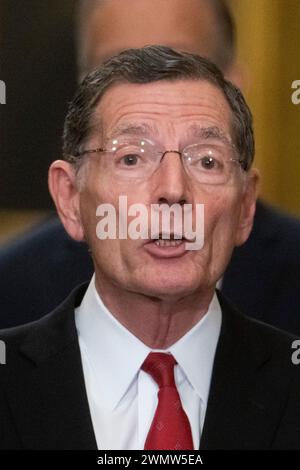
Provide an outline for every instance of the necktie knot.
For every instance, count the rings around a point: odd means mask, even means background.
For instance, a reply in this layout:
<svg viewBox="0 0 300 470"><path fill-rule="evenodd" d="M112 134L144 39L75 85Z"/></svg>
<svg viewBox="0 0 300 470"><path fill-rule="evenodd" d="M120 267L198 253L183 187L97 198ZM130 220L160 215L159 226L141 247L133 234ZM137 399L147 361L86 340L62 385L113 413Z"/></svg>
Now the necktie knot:
<svg viewBox="0 0 300 470"><path fill-rule="evenodd" d="M177 363L175 359L171 354L155 352L151 352L147 357L144 362L141 368L143 370L152 376L160 388L165 387L175 387L174 372L174 367Z"/></svg>

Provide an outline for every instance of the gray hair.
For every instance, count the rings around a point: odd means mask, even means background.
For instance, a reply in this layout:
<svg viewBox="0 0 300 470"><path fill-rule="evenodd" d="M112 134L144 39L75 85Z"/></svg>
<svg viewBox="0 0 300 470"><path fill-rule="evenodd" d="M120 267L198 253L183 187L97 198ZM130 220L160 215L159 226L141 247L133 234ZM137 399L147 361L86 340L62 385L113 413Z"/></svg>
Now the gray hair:
<svg viewBox="0 0 300 470"><path fill-rule="evenodd" d="M225 78L220 70L208 60L197 55L184 52L179 52L164 46L149 46L138 49L128 49L113 57L85 77L69 107L64 126L63 139L63 154L65 159L75 164L77 170L81 165L82 156L80 154L90 135L93 125L94 110L104 94L113 84L124 83L145 84L165 80L171 81L189 79L207 81L215 86L222 92L232 111L233 117L232 122L233 140L243 164L245 170L250 169L254 156L254 140L252 124L252 114L240 90Z"/></svg>

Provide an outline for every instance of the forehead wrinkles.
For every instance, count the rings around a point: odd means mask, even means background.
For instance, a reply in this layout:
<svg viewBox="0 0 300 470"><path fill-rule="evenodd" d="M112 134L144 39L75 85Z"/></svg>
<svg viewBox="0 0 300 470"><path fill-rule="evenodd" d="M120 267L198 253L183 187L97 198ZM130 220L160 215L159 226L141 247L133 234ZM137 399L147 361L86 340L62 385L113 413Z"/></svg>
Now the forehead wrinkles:
<svg viewBox="0 0 300 470"><path fill-rule="evenodd" d="M182 87L176 87L178 84L169 84L169 87L162 86L162 90L157 89L149 84L150 86L126 84L110 89L102 98L95 111L94 120L95 124L101 127L104 135L111 132L115 128L127 123L135 124L141 122L150 122L153 127L162 125L165 127L167 123L180 125L186 121L206 121L210 124L216 125L221 128L227 133L231 134L232 120L232 112L225 98L219 90L212 86L201 89L201 83L198 83L196 88L192 86L190 91L182 93Z"/></svg>
<svg viewBox="0 0 300 470"><path fill-rule="evenodd" d="M231 133L232 117L228 114L224 119L224 114L215 112L213 105L210 109L201 109L201 112L197 113L196 106L192 113L191 109L185 110L181 104L178 108L171 106L167 111L163 105L161 109L145 111L140 109L138 105L139 110L128 111L128 107L123 113L120 109L117 114L113 114L110 119L104 118L102 113L101 125L103 134L107 136L113 136L124 133L124 129L128 129L131 134L141 134L142 129L146 135L150 131L155 135L159 135L159 130L166 130L171 134L176 132L177 127L185 124L196 127L196 123L206 122L223 130L225 134Z"/></svg>

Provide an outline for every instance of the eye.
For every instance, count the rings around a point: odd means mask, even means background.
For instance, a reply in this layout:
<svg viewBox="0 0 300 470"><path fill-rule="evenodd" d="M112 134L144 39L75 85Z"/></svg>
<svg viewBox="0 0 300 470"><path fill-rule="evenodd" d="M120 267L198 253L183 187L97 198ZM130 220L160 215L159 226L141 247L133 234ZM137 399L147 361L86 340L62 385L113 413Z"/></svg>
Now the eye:
<svg viewBox="0 0 300 470"><path fill-rule="evenodd" d="M126 166L135 166L137 164L140 157L136 154L126 154L128 155L124 155L121 160L122 162Z"/></svg>
<svg viewBox="0 0 300 470"><path fill-rule="evenodd" d="M205 172L221 173L224 169L224 156L225 154L224 149L214 146L206 144L196 144L190 146L186 148L183 154L186 160L187 164L191 166L194 171Z"/></svg>
<svg viewBox="0 0 300 470"><path fill-rule="evenodd" d="M209 170L218 169L219 165L219 164L215 158L210 156L205 156L201 158L201 165L205 170Z"/></svg>

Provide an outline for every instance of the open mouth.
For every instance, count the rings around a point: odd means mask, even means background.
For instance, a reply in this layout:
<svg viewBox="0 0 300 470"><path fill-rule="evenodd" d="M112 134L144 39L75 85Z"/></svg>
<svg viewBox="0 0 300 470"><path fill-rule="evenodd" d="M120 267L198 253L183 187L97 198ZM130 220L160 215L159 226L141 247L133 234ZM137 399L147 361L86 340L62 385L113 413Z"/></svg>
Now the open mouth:
<svg viewBox="0 0 300 470"><path fill-rule="evenodd" d="M154 242L157 246L164 247L175 247L180 245L185 241L183 240L170 240L161 239L157 240L154 240Z"/></svg>
<svg viewBox="0 0 300 470"><path fill-rule="evenodd" d="M184 242L186 241L185 237L180 234L173 233L169 233L160 232L160 233L155 235L152 239L154 243L158 246L165 247L174 247L178 246Z"/></svg>
<svg viewBox="0 0 300 470"><path fill-rule="evenodd" d="M146 243L144 247L146 251L155 257L162 258L167 258L183 256L187 252L185 244L188 240L183 236L172 233L168 234L164 233L159 233Z"/></svg>

